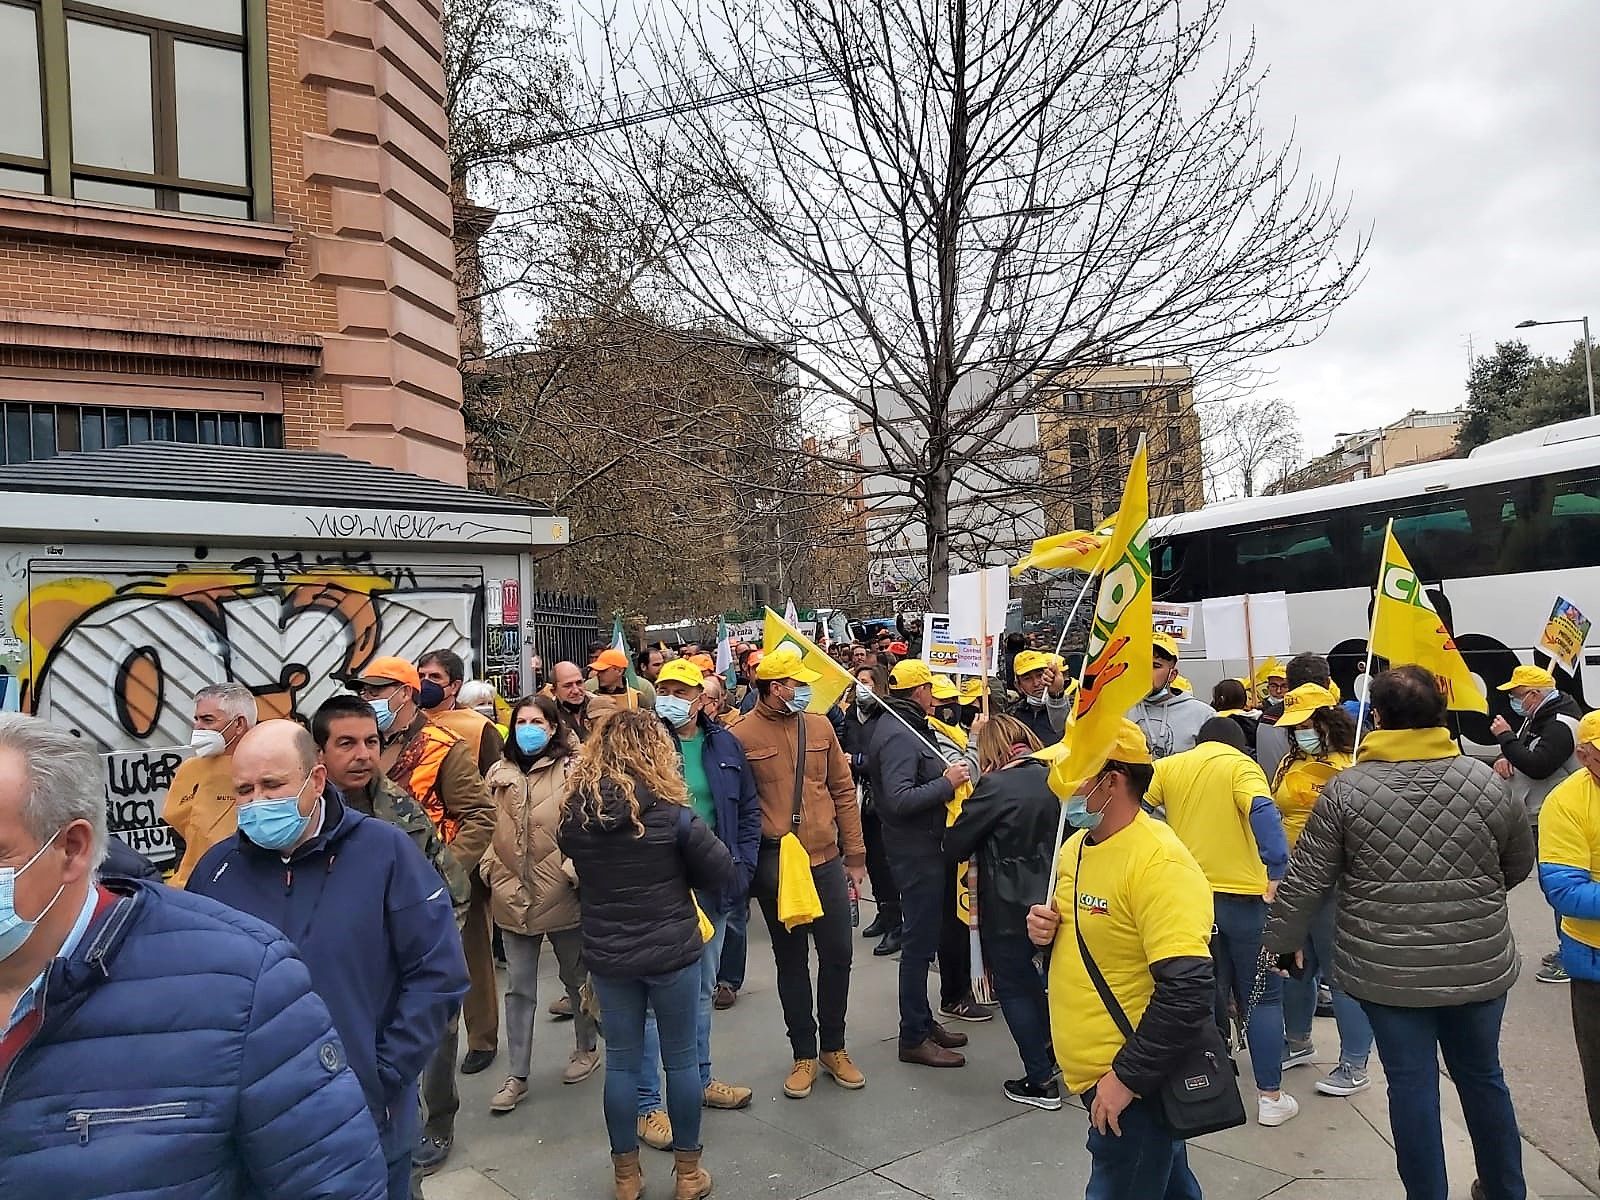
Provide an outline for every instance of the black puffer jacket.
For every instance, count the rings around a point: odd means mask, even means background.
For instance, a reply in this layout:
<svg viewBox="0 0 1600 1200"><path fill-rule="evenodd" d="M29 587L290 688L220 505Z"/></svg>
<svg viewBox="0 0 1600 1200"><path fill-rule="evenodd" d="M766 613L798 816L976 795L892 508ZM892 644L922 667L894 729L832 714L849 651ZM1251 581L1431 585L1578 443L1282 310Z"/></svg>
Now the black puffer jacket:
<svg viewBox="0 0 1600 1200"><path fill-rule="evenodd" d="M1513 796L1522 803L1531 820L1536 822L1545 797L1579 766L1574 756L1577 724L1584 714L1582 708L1568 695L1557 691L1516 727L1498 737L1501 754L1515 770L1509 787Z"/></svg>
<svg viewBox="0 0 1600 1200"><path fill-rule="evenodd" d="M643 836L634 828L625 796L611 784L602 785L604 808L599 819L587 825L570 807L564 809L557 841L562 851L572 861L578 877L584 957L589 970L601 976L634 977L660 974L680 969L700 959L703 947L689 888L718 892L736 886L737 870L728 849L697 816L678 805L660 800L642 783L636 782Z"/></svg>
<svg viewBox="0 0 1600 1200"><path fill-rule="evenodd" d="M954 796L954 786L943 776L948 764L935 750L935 738L926 716L914 703L891 697L884 702L895 712L882 714L874 721L868 756L875 807L884 826L891 856L940 857L946 823L946 805Z"/></svg>
<svg viewBox="0 0 1600 1200"><path fill-rule="evenodd" d="M1268 950L1285 955L1302 947L1312 917L1329 891L1337 887L1338 903L1333 969L1336 982L1355 998L1401 1007L1437 1007L1494 999L1510 989L1518 974L1518 958L1507 916L1506 892L1529 875L1536 859L1530 828L1521 806L1487 764L1459 754L1391 761L1369 752L1385 733L1368 734L1358 762L1328 782L1299 840L1268 917L1263 940ZM1445 730L1400 732L1434 735L1436 754L1454 747Z"/></svg>
<svg viewBox="0 0 1600 1200"><path fill-rule="evenodd" d="M1037 759L1025 758L1010 768L984 773L954 824L944 832L945 856L953 863L976 857L978 872L978 913L984 935L1026 936L1026 914L1030 906L1044 902L1049 882L1051 851L1062 806L1047 784L1049 766Z"/></svg>

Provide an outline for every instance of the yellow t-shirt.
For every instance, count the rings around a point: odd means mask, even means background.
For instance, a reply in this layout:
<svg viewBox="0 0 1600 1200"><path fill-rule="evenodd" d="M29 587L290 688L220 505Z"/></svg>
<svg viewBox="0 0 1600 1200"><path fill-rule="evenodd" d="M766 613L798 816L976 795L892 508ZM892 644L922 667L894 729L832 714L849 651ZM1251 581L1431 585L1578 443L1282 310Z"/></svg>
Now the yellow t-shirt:
<svg viewBox="0 0 1600 1200"><path fill-rule="evenodd" d="M1337 774L1351 765L1353 760L1349 754L1332 753L1320 758L1297 757L1286 760L1280 771L1272 794L1281 816L1290 850L1294 848L1325 785Z"/></svg>
<svg viewBox="0 0 1600 1200"><path fill-rule="evenodd" d="M1149 964L1174 957L1210 957L1209 938L1213 923L1213 891L1192 855L1168 826L1141 812L1128 826L1103 841L1084 844L1081 880L1077 874L1078 850L1086 835L1078 832L1062 848L1055 904L1062 916L1051 958L1048 987L1053 1042L1064 1081L1072 1093L1083 1093L1109 1070L1125 1039L1102 1002L1084 966L1073 928L1074 903L1085 943L1132 1026L1137 1027L1155 987Z"/></svg>
<svg viewBox="0 0 1600 1200"><path fill-rule="evenodd" d="M1544 800L1538 819L1538 862L1586 870L1592 881L1600 882L1600 786L1587 769L1579 769L1560 783ZM1562 917L1561 931L1584 945L1600 950L1600 920Z"/></svg>
<svg viewBox="0 0 1600 1200"><path fill-rule="evenodd" d="M1261 896L1269 882L1249 820L1252 800L1270 795L1269 785L1260 767L1247 754L1221 743L1207 742L1154 763L1154 779L1145 797L1150 805L1164 807L1168 823L1200 865L1215 892Z"/></svg>

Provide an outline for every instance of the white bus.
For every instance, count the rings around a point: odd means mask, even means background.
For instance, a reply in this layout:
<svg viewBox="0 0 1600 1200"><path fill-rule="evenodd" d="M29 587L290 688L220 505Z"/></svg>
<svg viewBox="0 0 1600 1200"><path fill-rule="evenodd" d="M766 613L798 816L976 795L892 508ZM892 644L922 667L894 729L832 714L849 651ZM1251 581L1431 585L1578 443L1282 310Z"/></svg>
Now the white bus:
<svg viewBox="0 0 1600 1200"><path fill-rule="evenodd" d="M1218 504L1152 522L1152 566L1157 600L1194 604L1211 597L1286 591L1293 649L1326 654L1343 694L1354 695L1366 648L1373 594L1386 524L1392 518L1398 540L1490 698L1491 712L1510 716L1504 697L1495 691L1520 661L1551 665L1537 644L1557 596L1564 596L1593 618L1600 613L1600 418L1583 418L1489 443L1467 457L1396 470L1379 477L1281 495ZM1246 672L1244 662L1204 660L1203 622L1197 621L1195 639L1184 651L1184 671L1204 700L1217 679ZM1576 679L1553 667L1562 686L1587 707L1583 675L1600 667L1600 652L1585 654ZM1492 744L1485 717L1464 713L1460 732L1473 742Z"/></svg>

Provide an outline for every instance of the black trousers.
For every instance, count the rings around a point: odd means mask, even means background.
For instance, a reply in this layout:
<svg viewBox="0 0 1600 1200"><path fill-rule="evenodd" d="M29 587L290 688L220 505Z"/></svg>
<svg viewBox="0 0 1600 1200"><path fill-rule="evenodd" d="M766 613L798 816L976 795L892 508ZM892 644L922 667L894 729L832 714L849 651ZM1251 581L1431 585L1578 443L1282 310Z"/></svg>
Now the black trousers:
<svg viewBox="0 0 1600 1200"><path fill-rule="evenodd" d="M971 945L969 928L956 911L957 887L955 866L946 862L944 869L944 893L942 901L940 937L938 951L941 1007L951 1007L971 998Z"/></svg>
<svg viewBox="0 0 1600 1200"><path fill-rule="evenodd" d="M769 930L776 967L777 987L794 1058L807 1059L843 1048L853 947L849 900L842 858L836 857L811 869L824 915L791 931L785 928L777 912L778 843L763 840L752 890ZM814 1011L809 947L815 942L818 964Z"/></svg>
<svg viewBox="0 0 1600 1200"><path fill-rule="evenodd" d="M882 824L875 810L869 807L862 815L862 826L866 849L866 867L871 885L873 898L876 902L880 912L887 915L886 927L893 928L900 923L901 904L899 889L894 878L887 851Z"/></svg>
<svg viewBox="0 0 1600 1200"><path fill-rule="evenodd" d="M1573 978L1570 983L1571 1002L1574 1031L1590 1121L1596 1137L1600 1139L1600 982Z"/></svg>

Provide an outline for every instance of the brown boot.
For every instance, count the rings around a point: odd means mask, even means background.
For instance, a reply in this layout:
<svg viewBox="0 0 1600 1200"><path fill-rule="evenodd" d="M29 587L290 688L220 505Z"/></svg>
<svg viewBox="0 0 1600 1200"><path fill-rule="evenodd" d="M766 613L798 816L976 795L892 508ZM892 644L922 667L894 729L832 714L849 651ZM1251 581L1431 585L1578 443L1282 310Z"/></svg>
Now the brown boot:
<svg viewBox="0 0 1600 1200"><path fill-rule="evenodd" d="M962 1054L945 1048L930 1038L913 1047L900 1046L898 1052L899 1062L941 1068L958 1068L964 1066L966 1060Z"/></svg>
<svg viewBox="0 0 1600 1200"><path fill-rule="evenodd" d="M613 1154L615 1200L638 1200L643 1195L644 1184L638 1149L624 1154Z"/></svg>
<svg viewBox="0 0 1600 1200"><path fill-rule="evenodd" d="M684 1150L674 1149L675 1200L699 1200L710 1195L712 1190L712 1177L700 1166L701 1150Z"/></svg>
<svg viewBox="0 0 1600 1200"><path fill-rule="evenodd" d="M966 1034L959 1031L948 1029L937 1021L930 1026L929 1039L945 1049L958 1049L967 1046L969 1040Z"/></svg>

